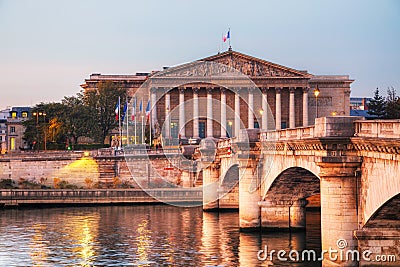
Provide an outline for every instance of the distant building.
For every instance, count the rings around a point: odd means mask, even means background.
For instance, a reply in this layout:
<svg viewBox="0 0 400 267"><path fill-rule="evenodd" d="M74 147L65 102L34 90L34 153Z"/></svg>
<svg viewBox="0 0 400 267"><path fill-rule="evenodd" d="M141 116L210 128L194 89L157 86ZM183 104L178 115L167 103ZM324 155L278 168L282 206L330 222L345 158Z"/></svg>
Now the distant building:
<svg viewBox="0 0 400 267"><path fill-rule="evenodd" d="M223 138L235 136L239 136L240 129L246 128L277 129L291 128L312 125L316 117L329 116L333 114L350 116L349 107L350 86L353 81L348 75L314 75L302 70L293 69L234 51L230 50L196 61L171 68L164 68L163 77L158 77L156 72L133 75L110 75L92 74L81 86L86 92L97 88L99 81L111 81L115 83L121 88L126 88L128 96L133 96L137 88L150 79L143 97L144 104L149 101L151 108L149 113L152 131L157 132L161 125L166 125L160 131L165 139L200 139L208 137ZM255 91L245 83L240 83L241 79L229 75L229 69L234 69L250 79L256 87L260 89ZM197 68L199 62L215 63L214 69ZM213 78L212 82L208 82L204 78L207 73L225 73ZM314 89L320 93L317 100L314 94ZM269 105L272 114L267 113ZM171 88L167 85L175 84Z"/></svg>
<svg viewBox="0 0 400 267"><path fill-rule="evenodd" d="M368 105L371 98L361 97L350 97L350 110L368 110Z"/></svg>
<svg viewBox="0 0 400 267"><path fill-rule="evenodd" d="M27 120L30 115L30 107L12 107L6 120L5 127L6 125L6 147L5 152L11 152L16 151L27 148L27 144L23 139L25 128L22 123L23 121Z"/></svg>
<svg viewBox="0 0 400 267"><path fill-rule="evenodd" d="M10 113L10 109L3 109L5 110L0 110L0 153L3 154L7 151L7 127L6 122L7 124L7 118L8 118Z"/></svg>

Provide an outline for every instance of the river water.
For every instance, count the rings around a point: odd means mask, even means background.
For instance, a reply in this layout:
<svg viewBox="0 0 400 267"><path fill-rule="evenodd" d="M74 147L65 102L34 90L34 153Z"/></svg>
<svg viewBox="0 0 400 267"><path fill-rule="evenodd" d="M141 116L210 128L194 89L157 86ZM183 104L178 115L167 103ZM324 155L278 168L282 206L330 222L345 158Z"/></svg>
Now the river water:
<svg viewBox="0 0 400 267"><path fill-rule="evenodd" d="M307 228L306 232L288 233L243 233L239 231L238 212L204 213L201 207L185 208L162 205L144 205L139 206L66 207L62 208L7 210L0 210L0 266L247 266L267 266L272 263L276 266L320 266L320 262L313 264L311 262L299 263L278 261L274 256L273 261L258 259L257 253L260 249L277 250L283 249L288 252L292 249L300 250L313 249L320 251L320 211L307 211Z"/></svg>

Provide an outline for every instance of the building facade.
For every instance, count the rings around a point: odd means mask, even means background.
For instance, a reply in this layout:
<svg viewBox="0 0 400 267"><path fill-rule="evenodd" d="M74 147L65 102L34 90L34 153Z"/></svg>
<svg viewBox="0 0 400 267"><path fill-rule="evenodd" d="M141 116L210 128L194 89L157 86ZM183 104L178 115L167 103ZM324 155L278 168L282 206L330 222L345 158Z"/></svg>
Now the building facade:
<svg viewBox="0 0 400 267"><path fill-rule="evenodd" d="M27 148L27 144L23 139L25 128L22 123L27 120L30 115L30 107L13 107L10 109L8 109L1 112L0 125L1 135L0 133L1 141L1 154L10 153L25 149Z"/></svg>
<svg viewBox="0 0 400 267"><path fill-rule="evenodd" d="M199 139L207 137L221 138L238 136L241 128L261 128L267 130L289 128L312 125L316 117L339 115L350 115L350 86L353 81L346 75L337 76L333 75L314 75L302 70L297 70L263 60L234 51L229 51L186 64L167 69L161 72L142 75L106 75L94 74L81 85L85 90L95 89L99 81L110 80L128 89L128 96L140 95L141 99L149 100L151 104L151 122L153 131L162 133L163 137L184 139L189 138ZM314 91L318 91L318 95L314 95Z"/></svg>

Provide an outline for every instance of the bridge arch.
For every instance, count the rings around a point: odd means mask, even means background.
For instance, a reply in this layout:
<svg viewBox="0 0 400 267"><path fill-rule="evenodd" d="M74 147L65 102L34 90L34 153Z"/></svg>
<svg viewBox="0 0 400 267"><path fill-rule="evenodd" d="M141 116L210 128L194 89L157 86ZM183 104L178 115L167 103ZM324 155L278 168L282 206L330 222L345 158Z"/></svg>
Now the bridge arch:
<svg viewBox="0 0 400 267"><path fill-rule="evenodd" d="M313 172L301 167L290 167L281 172L274 180L266 191L264 197L260 203L261 209L261 222L263 228L275 228L279 229L296 228L304 228L306 221L306 213L305 208L307 204L307 198L320 193L320 180Z"/></svg>
<svg viewBox="0 0 400 267"><path fill-rule="evenodd" d="M400 220L398 219L400 216L400 192L398 194L390 198L376 210L365 224L363 228L391 228L400 229Z"/></svg>
<svg viewBox="0 0 400 267"><path fill-rule="evenodd" d="M263 172L262 170L263 175L261 178L262 189L261 193L262 199L264 199L272 185L279 176L289 170L293 168L302 169L307 171L314 176L319 178L320 167L315 163L315 157L311 155L303 156L287 155L283 155L277 154L272 157L268 156L262 160Z"/></svg>

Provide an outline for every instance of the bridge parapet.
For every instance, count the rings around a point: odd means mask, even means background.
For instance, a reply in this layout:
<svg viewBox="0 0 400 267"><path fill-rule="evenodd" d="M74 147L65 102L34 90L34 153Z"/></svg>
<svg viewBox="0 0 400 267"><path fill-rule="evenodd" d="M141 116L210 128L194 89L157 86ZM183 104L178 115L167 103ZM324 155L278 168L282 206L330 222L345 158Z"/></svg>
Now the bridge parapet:
<svg viewBox="0 0 400 267"><path fill-rule="evenodd" d="M315 122L315 126L301 127L290 129L277 130L273 131L261 132L259 136L260 141L284 141L299 140L316 138L325 137L344 137L346 138L354 136L355 130L354 125L354 121L361 121L362 117L338 116L333 116L331 117L327 117L317 118Z"/></svg>
<svg viewBox="0 0 400 267"><path fill-rule="evenodd" d="M355 123L355 136L359 137L374 138L394 138L398 139L400 136L400 120L357 120Z"/></svg>

